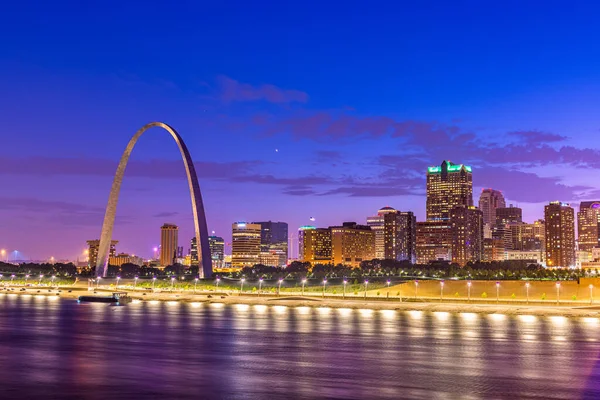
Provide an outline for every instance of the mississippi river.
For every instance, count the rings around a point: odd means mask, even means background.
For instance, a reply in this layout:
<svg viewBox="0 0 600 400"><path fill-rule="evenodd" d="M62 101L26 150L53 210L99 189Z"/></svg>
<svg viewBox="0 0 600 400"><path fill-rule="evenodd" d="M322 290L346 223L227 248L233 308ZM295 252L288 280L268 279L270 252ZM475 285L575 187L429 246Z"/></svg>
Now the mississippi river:
<svg viewBox="0 0 600 400"><path fill-rule="evenodd" d="M2 294L0 300L0 398L129 399L133 398L198 399L301 399L324 398L351 399L491 399L495 398L582 399L600 399L600 320L595 318L538 317L407 311L381 311L299 307L162 302L147 302L118 307L104 304L84 304L52 297L19 296Z"/></svg>

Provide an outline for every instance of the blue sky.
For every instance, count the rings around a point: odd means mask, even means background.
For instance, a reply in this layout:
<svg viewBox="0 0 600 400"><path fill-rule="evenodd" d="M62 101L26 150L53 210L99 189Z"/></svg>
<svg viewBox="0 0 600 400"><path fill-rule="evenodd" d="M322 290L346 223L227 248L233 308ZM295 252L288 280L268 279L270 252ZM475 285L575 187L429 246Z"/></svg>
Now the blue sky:
<svg viewBox="0 0 600 400"><path fill-rule="evenodd" d="M526 221L541 218L546 201L559 200L575 203L600 198L599 168L600 32L596 19L600 6L590 2L503 2L492 5L479 2L324 2L129 2L20 2L1 5L3 43L0 59L3 156L0 160L0 248L20 251L27 258L76 257L85 248L85 240L98 237L103 213L116 164L129 138L143 124L160 119L178 129L196 160L210 228L230 241L230 223L239 220L279 220L289 222L291 232L314 216L321 227L349 220L361 221L386 204L424 216L425 167L448 159L473 165L476 190L489 186L504 191L508 201L523 207ZM159 239L159 227L164 221L180 224L182 242L192 235L190 204L177 148L166 133L152 129L136 146L123 188L114 238L120 240L119 250L149 256Z"/></svg>

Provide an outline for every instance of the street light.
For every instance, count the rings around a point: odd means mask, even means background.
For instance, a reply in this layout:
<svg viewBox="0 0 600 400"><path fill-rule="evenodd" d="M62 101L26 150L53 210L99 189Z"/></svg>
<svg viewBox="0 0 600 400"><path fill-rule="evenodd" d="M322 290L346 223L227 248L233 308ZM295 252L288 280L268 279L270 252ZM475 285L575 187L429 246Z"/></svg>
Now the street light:
<svg viewBox="0 0 600 400"><path fill-rule="evenodd" d="M175 277L171 277L171 291L173 291L174 287L174 285Z"/></svg>
<svg viewBox="0 0 600 400"><path fill-rule="evenodd" d="M117 281L116 285L116 289L118 290L119 284L119 280L122 278L119 276L116 277L116 283Z"/></svg>
<svg viewBox="0 0 600 400"><path fill-rule="evenodd" d="M343 297L345 300L346 290L347 280L345 279L344 278L343 285L344 285L343 288Z"/></svg>
<svg viewBox="0 0 600 400"><path fill-rule="evenodd" d="M325 294L325 288L327 281L327 279L324 279L323 282L323 298Z"/></svg>
<svg viewBox="0 0 600 400"><path fill-rule="evenodd" d="M417 297L417 296L419 281L417 280L414 281L415 285L415 301Z"/></svg>
<svg viewBox="0 0 600 400"><path fill-rule="evenodd" d="M280 293L281 285L283 281L283 279L279 279L278 282L278 296L280 296Z"/></svg>
<svg viewBox="0 0 600 400"><path fill-rule="evenodd" d="M197 287L197 285L199 278L196 277L194 280L195 281L194 288L194 293L196 293Z"/></svg>
<svg viewBox="0 0 600 400"><path fill-rule="evenodd" d="M137 274L134 278L134 288L136 288L137 284L138 277Z"/></svg>
<svg viewBox="0 0 600 400"><path fill-rule="evenodd" d="M530 283L528 282L525 283L526 289L526 299L528 305L529 302L529 291Z"/></svg>
<svg viewBox="0 0 600 400"><path fill-rule="evenodd" d="M99 284L101 277L97 277L96 282L96 287L98 290Z"/></svg>
<svg viewBox="0 0 600 400"><path fill-rule="evenodd" d="M260 295L262 288L263 278L261 278L263 277L259 278L259 288L258 297L260 297Z"/></svg>
<svg viewBox="0 0 600 400"><path fill-rule="evenodd" d="M240 283L241 281L240 294L241 295L243 291L243 286L245 279L246 278L241 278Z"/></svg>
<svg viewBox="0 0 600 400"><path fill-rule="evenodd" d="M470 295L472 282L470 281L467 282L468 290L468 300L470 303L470 297L471 297Z"/></svg>
<svg viewBox="0 0 600 400"><path fill-rule="evenodd" d="M13 273L11 276L11 286L13 282L15 277L15 276Z"/></svg>
<svg viewBox="0 0 600 400"><path fill-rule="evenodd" d="M557 294L557 304L561 303L560 302L560 286L561 286L560 282L556 282Z"/></svg>
<svg viewBox="0 0 600 400"><path fill-rule="evenodd" d="M152 281L152 291L154 291L155 286L155 282L157 278L155 277L157 276L153 276Z"/></svg>
<svg viewBox="0 0 600 400"><path fill-rule="evenodd" d="M31 275L27 274L25 276L25 286L27 286L27 281L30 276Z"/></svg>
<svg viewBox="0 0 600 400"><path fill-rule="evenodd" d="M52 285L54 285L54 282L56 277L54 274L52 277Z"/></svg>
<svg viewBox="0 0 600 400"><path fill-rule="evenodd" d="M499 301L499 291L500 283L498 280L496 283L496 288L497 300L497 304Z"/></svg>
<svg viewBox="0 0 600 400"><path fill-rule="evenodd" d="M365 288L365 292L364 297L366 300L367 294L367 292L368 282L369 284L368 280L365 280L364 282Z"/></svg>
<svg viewBox="0 0 600 400"><path fill-rule="evenodd" d="M389 279L387 281L387 288L388 288L387 293L387 297L389 300L389 295L390 291L389 293L390 283L391 283Z"/></svg>
<svg viewBox="0 0 600 400"><path fill-rule="evenodd" d="M217 291L219 286L220 281L220 277L216 277L216 285Z"/></svg>
<svg viewBox="0 0 600 400"><path fill-rule="evenodd" d="M308 280L304 279L302 281L302 296L304 296L304 291L305 285L307 281Z"/></svg>
<svg viewBox="0 0 600 400"><path fill-rule="evenodd" d="M443 301L443 294L444 284L444 280L441 280L440 283L440 301Z"/></svg>
<svg viewBox="0 0 600 400"><path fill-rule="evenodd" d="M594 288L593 284L591 284L589 285L590 293L590 304L593 304L593 288Z"/></svg>
<svg viewBox="0 0 600 400"><path fill-rule="evenodd" d="M38 286L42 285L41 284L42 278L43 278L43 274L41 274L39 275L39 279Z"/></svg>

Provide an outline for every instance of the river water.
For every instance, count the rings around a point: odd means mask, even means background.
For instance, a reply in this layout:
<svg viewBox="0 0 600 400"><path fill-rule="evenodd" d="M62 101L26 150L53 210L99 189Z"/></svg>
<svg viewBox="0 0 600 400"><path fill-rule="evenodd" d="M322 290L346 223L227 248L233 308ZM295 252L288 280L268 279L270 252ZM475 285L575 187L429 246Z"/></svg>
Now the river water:
<svg viewBox="0 0 600 400"><path fill-rule="evenodd" d="M0 295L0 398L61 398L118 399L141 398L205 399L218 398L286 399L321 398L356 399L455 399L528 398L551 399L600 399L600 320L596 318L577 318L435 313L270 306L146 302L119 307L103 304L79 304L75 301L33 296Z"/></svg>

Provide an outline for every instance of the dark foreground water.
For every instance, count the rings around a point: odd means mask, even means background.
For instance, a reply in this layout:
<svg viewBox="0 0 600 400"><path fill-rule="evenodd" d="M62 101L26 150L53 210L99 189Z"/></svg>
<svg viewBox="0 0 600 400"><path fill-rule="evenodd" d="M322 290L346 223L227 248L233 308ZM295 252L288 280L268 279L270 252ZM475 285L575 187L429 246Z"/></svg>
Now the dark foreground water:
<svg viewBox="0 0 600 400"><path fill-rule="evenodd" d="M223 305L219 304L142 303L119 307L47 298L0 295L0 398L85 398L96 399L155 398L261 398L265 399L334 398L344 399L463 398L522 398L557 399L600 398L600 320L595 318L570 319L559 317L546 317L406 312L272 306Z"/></svg>

